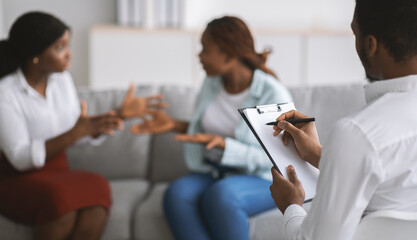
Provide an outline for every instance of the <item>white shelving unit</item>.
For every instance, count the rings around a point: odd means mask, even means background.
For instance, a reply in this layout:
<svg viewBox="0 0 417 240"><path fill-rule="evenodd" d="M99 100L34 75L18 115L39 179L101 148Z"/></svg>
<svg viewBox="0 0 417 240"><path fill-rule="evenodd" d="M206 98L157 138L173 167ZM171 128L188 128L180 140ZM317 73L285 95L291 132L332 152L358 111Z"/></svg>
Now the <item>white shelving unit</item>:
<svg viewBox="0 0 417 240"><path fill-rule="evenodd" d="M199 85L204 75L197 56L201 48L200 43L200 32L183 30L146 30L139 28L112 26L97 26L90 30L90 80L89 87L98 89L109 88L126 88L130 82L152 84L168 83L173 84ZM254 30L256 47L259 52L266 47L270 47L274 50L268 61L268 66L276 72L284 84L288 86L308 85L343 84L358 82L364 82L364 72L355 50L353 34L346 32L312 31L295 31L291 32Z"/></svg>

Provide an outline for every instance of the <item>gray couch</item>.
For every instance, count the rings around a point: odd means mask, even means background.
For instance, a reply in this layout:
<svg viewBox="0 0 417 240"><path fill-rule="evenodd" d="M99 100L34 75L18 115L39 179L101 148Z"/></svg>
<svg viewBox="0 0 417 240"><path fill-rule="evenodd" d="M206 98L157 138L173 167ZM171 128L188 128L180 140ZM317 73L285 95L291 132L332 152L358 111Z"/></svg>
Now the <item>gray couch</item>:
<svg viewBox="0 0 417 240"><path fill-rule="evenodd" d="M183 151L181 143L175 141L173 132L154 136L146 135L134 136L129 133L129 126L139 121L132 120L125 123L125 130L117 133L112 137L108 137L102 145L95 147L90 146L72 147L68 152L71 167L75 169L82 169L99 173L109 179L112 191L113 203L108 222L102 239L115 240L133 239L138 240L168 240L173 238L163 214L161 206L163 194L169 182L187 173L187 169L183 160ZM308 87L290 88L296 106L298 110L312 116L316 117L316 123L321 142L325 144L330 127L334 121L361 108L365 104L362 85L349 85L347 86ZM169 105L168 113L177 118L187 120L191 117L192 110L198 89L193 87L179 86L138 86L135 94L145 96L158 93L163 93ZM279 210L275 209L250 218L250 233L251 239L280 239L280 223L282 216ZM89 90L79 90L79 96L87 101L89 113L101 113L115 108L122 100L124 92L120 90L94 91ZM31 227L17 224L0 215L0 239L31 239Z"/></svg>

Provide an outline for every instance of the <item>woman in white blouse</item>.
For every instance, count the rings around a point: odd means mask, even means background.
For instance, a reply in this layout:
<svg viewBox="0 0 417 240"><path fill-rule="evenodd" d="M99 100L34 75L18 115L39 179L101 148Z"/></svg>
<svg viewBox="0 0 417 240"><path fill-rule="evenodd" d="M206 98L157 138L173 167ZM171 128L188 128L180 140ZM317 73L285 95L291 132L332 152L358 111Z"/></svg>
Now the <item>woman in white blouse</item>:
<svg viewBox="0 0 417 240"><path fill-rule="evenodd" d="M64 149L77 142L100 142L99 136L103 134L112 134L114 130L121 129L124 118L141 116L148 111L148 107L156 107L164 104L158 101L154 104L147 104L148 100L160 99L161 95L144 98L135 98L133 94L134 86L131 86L119 110L93 116L88 116L86 102L79 102L70 74L66 71L70 65L71 53L68 47L70 37L69 27L52 15L39 12L31 12L20 16L12 26L7 40L0 41L0 214L20 223L34 225L34 239L99 239L104 228L111 201L108 182L102 177L94 173L69 170Z"/></svg>

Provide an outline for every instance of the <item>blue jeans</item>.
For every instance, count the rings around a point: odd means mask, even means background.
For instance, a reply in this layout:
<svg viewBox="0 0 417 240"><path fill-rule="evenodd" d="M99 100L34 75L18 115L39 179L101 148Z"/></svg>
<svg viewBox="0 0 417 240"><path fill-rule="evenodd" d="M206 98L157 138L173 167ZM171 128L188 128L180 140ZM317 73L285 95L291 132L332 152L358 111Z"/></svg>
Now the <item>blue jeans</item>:
<svg viewBox="0 0 417 240"><path fill-rule="evenodd" d="M163 206L167 220L176 239L185 240L191 239L195 240L224 239L237 239L242 240L249 239L249 217L276 207L268 189L272 182L254 176L240 175L223 178L218 180L207 174L192 173L173 182L169 187L165 193Z"/></svg>

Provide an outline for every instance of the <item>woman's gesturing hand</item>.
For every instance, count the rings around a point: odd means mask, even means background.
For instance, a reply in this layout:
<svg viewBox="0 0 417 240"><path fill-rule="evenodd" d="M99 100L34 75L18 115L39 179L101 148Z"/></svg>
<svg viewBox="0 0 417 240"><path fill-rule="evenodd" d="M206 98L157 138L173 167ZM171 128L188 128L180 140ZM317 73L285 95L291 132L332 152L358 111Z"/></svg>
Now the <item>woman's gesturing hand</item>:
<svg viewBox="0 0 417 240"><path fill-rule="evenodd" d="M162 102L163 96L162 94L146 97L135 97L134 95L135 85L131 84L120 107L119 107L117 111L117 115L121 118L126 119L124 118L139 117L144 117L145 115L150 113L150 111L155 110L163 109L167 107L167 104L164 102Z"/></svg>
<svg viewBox="0 0 417 240"><path fill-rule="evenodd" d="M143 122L138 124L131 127L131 132L134 134L157 134L167 132L173 130L175 126L175 120L171 118L168 114L163 111L150 111L149 113L149 117L147 118L145 117Z"/></svg>
<svg viewBox="0 0 417 240"><path fill-rule="evenodd" d="M224 138L218 135L199 133L197 134L179 134L174 138L179 141L186 142L200 143L206 145L206 149L209 150L214 147L219 147L217 148L224 149L225 147L225 142Z"/></svg>
<svg viewBox="0 0 417 240"><path fill-rule="evenodd" d="M79 138L89 135L95 137L99 136L101 134L108 134L113 135L115 130L123 130L123 120L116 116L116 114L113 110L104 114L91 116L87 116L87 104L83 99L81 102L81 113L73 129L78 139Z"/></svg>

